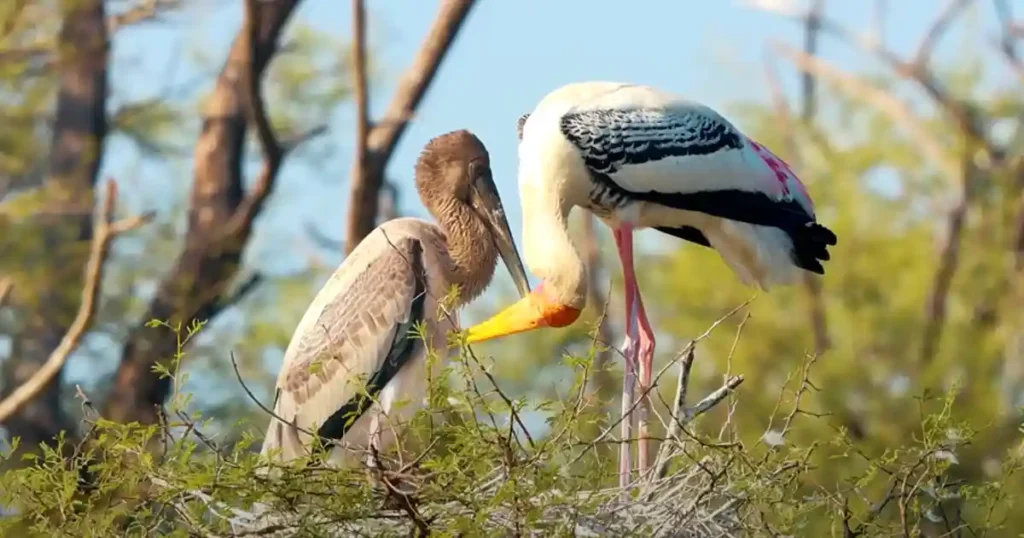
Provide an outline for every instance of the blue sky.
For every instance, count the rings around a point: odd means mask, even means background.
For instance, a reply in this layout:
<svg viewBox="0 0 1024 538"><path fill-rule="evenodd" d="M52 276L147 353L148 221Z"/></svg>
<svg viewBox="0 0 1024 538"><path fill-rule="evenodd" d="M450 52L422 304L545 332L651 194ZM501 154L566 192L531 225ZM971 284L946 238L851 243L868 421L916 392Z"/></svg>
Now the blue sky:
<svg viewBox="0 0 1024 538"><path fill-rule="evenodd" d="M389 173L404 191L401 210L406 215L425 216L411 186L412 169L420 147L432 136L463 127L474 131L489 147L495 176L519 245L521 212L517 197L515 121L546 93L566 82L601 79L647 83L686 95L729 114L731 105L742 100L769 102L761 62L768 40L777 39L800 45L800 27L790 21L747 7L736 1L636 0L631 2L603 0L479 0L390 164ZM120 31L114 39L113 90L118 101L157 97L166 86L199 80L205 92L213 81L189 63L176 60L180 53L194 54L197 49L219 66L241 21L241 1L198 1L191 14ZM255 264L269 270L302 256L303 222L313 219L324 233L341 238L347 204L349 159L353 132L351 108L345 105L328 121L330 139L339 151L317 169L288 163L261 221L253 251ZM369 39L374 61L383 70L372 88L371 109L379 113L390 98L395 82L415 53L435 13L437 1L368 1ZM124 197L139 209L167 210L168 192L180 200L191 183L191 159L176 163L145 162L127 142L115 139L108 145L103 173L122 181ZM898 0L890 3L884 38L890 47L902 53L910 52L942 1L934 0ZM969 17L944 39L935 56L938 61L976 59L981 40L963 30L983 31L992 36L994 19L989 3L981 2L982 14ZM349 2L336 0L304 0L291 25L304 23L345 39L351 26ZM827 15L855 29L870 28L872 0L829 1ZM825 36L820 53L837 65L854 72L878 67L863 54ZM795 71L779 63L787 93L794 94L797 77ZM94 367L72 359L68 377L84 375ZM179 134L186 144L199 134L192 125ZM511 281L503 270L495 276L501 288L511 289ZM1018 20L1024 12L1024 0L1011 0ZM337 255L326 260L332 266L342 259Z"/></svg>
<svg viewBox="0 0 1024 538"><path fill-rule="evenodd" d="M730 115L730 106L741 101L769 102L761 61L769 39L801 44L800 26L780 17L742 6L737 0L711 1L479 0L390 163L389 174L404 191L401 210L405 215L426 216L412 188L412 168L420 148L429 138L453 129L469 128L489 147L494 174L519 246L521 213L517 195L515 121L549 91L571 81L606 79L650 84L686 95ZM304 224L311 220L327 235L342 238L348 194L348 176L353 130L351 108L346 105L327 121L336 154L315 168L287 161L274 196L261 217L251 252L252 263L269 272L285 272L313 248L305 239ZM212 76L177 58L200 51L218 67L241 21L241 1L210 2L188 14L118 32L114 42L113 88L117 101L150 98L161 94L165 87L198 80L203 92L212 87ZM373 58L381 72L372 89L371 109L382 112L403 69L409 64L435 14L437 1L368 1L369 39ZM132 145L115 138L108 146L102 173L122 180L124 197L139 209L169 210L168 199L182 199L191 182L191 158L174 164L142 161ZM891 3L884 39L891 48L904 53L912 50L940 3L936 0L903 0ZM349 2L334 0L304 0L291 25L306 24L347 39L351 25ZM978 53L978 39L963 30L980 25L991 34L994 20L989 4L982 2L983 12L947 35L938 50L935 59L965 61ZM857 30L871 27L873 1L829 1L827 15ZM822 39L821 54L846 70L860 71L877 67L866 55L826 37ZM781 60L779 66L787 93L796 92L797 73ZM179 133L187 148L198 134L196 124ZM507 272L497 271L496 287L512 290ZM80 363L69 368L72 380L92 368ZM326 253L324 261L332 267L341 260L340 253ZM1012 0L1018 19L1024 11L1024 0Z"/></svg>
<svg viewBox="0 0 1024 538"><path fill-rule="evenodd" d="M730 0L714 2L637 0L629 3L605 0L519 1L479 0L390 164L389 173L403 189L402 212L409 215L425 216L411 185L412 169L420 147L432 136L461 127L474 131L488 146L498 187L506 203L510 222L520 246L520 208L517 202L515 120L549 91L569 81L604 79L648 83L683 94L730 114L730 105L742 100L767 102L769 95L764 83L762 60L768 40L777 39L800 45L800 28L792 22ZM204 54L219 64L241 20L241 3L232 1L195 8L203 17L188 16L188 24L152 24L121 32L114 41L114 85L121 96L143 98L158 94L170 77L178 81L196 79L195 69L172 58L181 51L200 44ZM317 169L287 165L279 182L279 194L269 205L254 250L256 263L272 267L288 257L261 255L280 252L282 240L296 244L305 220L315 220L326 235L342 237L348 190L347 178L353 130L351 108L345 105L328 122L331 140L339 152ZM369 43L381 73L372 89L371 109L379 113L386 105L398 77L411 60L436 11L436 2L414 1L394 2L368 1ZM896 51L911 51L939 5L938 0L904 0L890 3L885 40ZM332 0L304 0L291 24L303 23L344 38L351 27L349 3ZM827 15L855 29L871 28L873 1L829 1ZM821 53L838 66L854 71L875 67L868 56L825 37ZM106 156L105 167L113 177L139 177L127 171L137 164L138 156L125 143L113 143ZM144 181L176 184L183 193L190 175L190 162L183 167L145 166ZM977 25L977 16L948 34L936 57L964 59L965 28ZM796 91L796 73L782 62L780 68L788 92ZM981 3L984 26L991 31L993 18L989 4ZM137 184L152 204L155 188ZM512 285L507 275L499 271L500 287ZM1016 13L1024 12L1024 0L1013 0ZM124 58L145 58L145 62L129 61ZM326 260L333 265L340 257Z"/></svg>

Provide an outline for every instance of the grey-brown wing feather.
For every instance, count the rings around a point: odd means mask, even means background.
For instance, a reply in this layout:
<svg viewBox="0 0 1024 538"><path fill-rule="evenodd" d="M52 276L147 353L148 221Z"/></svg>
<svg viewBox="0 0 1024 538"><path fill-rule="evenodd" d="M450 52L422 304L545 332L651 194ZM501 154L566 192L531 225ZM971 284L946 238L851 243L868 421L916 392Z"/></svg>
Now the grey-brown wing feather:
<svg viewBox="0 0 1024 538"><path fill-rule="evenodd" d="M413 308L418 295L422 302L425 277L422 259L422 244L415 237L402 237L381 248L355 279L327 301L314 321L298 334L287 352L285 369L279 378L276 411L282 418L308 430L319 429L336 413L364 391L367 383L382 369L393 348L408 335L396 333L409 326L416 314ZM322 290L329 295L336 290Z"/></svg>

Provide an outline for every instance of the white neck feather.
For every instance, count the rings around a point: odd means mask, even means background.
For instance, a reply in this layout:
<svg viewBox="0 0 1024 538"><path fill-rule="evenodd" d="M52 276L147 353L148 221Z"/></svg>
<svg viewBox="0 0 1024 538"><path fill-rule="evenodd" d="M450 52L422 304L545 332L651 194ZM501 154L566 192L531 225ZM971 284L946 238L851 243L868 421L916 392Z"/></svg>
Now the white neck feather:
<svg viewBox="0 0 1024 538"><path fill-rule="evenodd" d="M523 215L524 262L533 274L543 279L546 293L562 304L581 309L585 306L587 293L586 269L579 254L568 235L568 217L573 205L555 192L553 183L521 177L519 183L521 200L524 208L529 208Z"/></svg>

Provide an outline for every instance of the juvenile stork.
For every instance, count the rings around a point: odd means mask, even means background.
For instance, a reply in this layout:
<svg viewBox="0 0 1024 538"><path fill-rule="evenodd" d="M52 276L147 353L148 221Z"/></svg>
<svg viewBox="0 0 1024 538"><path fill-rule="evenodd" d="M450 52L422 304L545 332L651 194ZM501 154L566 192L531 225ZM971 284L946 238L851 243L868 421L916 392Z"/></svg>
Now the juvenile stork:
<svg viewBox="0 0 1024 538"><path fill-rule="evenodd" d="M274 409L262 448L264 458L275 454L280 461L304 456L313 433L331 445L327 463L338 466L352 466L370 445L382 451L392 445L400 427L423 402L428 375L425 359L428 345L447 358L446 335L458 322L455 312L445 316L438 307L454 284L460 288L456 308L474 299L489 285L500 255L522 297L529 293L529 285L492 177L487 150L476 136L462 129L430 139L415 165L415 182L421 200L438 224L415 218L400 218L385 222L368 235L340 265L313 300L298 325L287 348L276 385ZM420 321L425 324L426 342L411 332Z"/></svg>
<svg viewBox="0 0 1024 538"><path fill-rule="evenodd" d="M816 222L813 203L805 187L783 161L710 108L649 86L610 82L581 82L565 85L544 96L533 111L519 118L519 187L523 212L524 257L529 269L543 281L533 292L488 320L469 329L466 340L471 343L542 327L564 327L576 321L587 297L585 266L567 234L567 219L573 206L589 210L612 228L624 274L626 317L624 352L626 363L622 408L625 415L632 407L635 372L639 368L641 391L648 391L655 341L640 295L633 266L633 230L647 227L702 246L714 248L743 283L767 289L774 284L791 283L801 271L824 274L821 262L830 258L826 246L837 244L836 234ZM650 404L646 397L640 416L638 459L642 473L647 467L645 411ZM622 443L620 455L620 483L625 485L630 478L629 445ZM623 440L630 438L630 420L623 420Z"/></svg>

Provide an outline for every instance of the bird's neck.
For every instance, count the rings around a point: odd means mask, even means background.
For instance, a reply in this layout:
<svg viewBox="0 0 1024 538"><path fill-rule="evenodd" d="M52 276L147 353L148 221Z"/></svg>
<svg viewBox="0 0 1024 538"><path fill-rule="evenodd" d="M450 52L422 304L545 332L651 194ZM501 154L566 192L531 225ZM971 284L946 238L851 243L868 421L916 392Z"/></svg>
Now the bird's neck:
<svg viewBox="0 0 1024 538"><path fill-rule="evenodd" d="M449 257L445 269L447 281L459 287L458 304L465 304L476 298L490 284L496 265L497 251L489 232L479 217L463 204L453 203L448 208L442 208L435 216L445 233Z"/></svg>
<svg viewBox="0 0 1024 538"><path fill-rule="evenodd" d="M546 293L561 304L581 309L585 306L587 293L586 268L568 233L568 217L573 205L542 183L521 183L520 192L524 206L523 222L524 260L532 272L543 280Z"/></svg>

